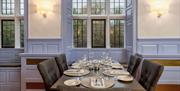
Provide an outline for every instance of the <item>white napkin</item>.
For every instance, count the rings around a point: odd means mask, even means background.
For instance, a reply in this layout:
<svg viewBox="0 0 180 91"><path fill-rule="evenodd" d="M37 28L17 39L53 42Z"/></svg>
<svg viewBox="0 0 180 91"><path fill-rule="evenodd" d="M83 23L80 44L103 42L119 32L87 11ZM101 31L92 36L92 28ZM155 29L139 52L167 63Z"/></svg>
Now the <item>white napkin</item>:
<svg viewBox="0 0 180 91"><path fill-rule="evenodd" d="M112 75L129 75L129 72L122 70L111 70L110 73Z"/></svg>
<svg viewBox="0 0 180 91"><path fill-rule="evenodd" d="M65 72L74 73L84 73L84 70L83 69L79 70L75 69L70 69Z"/></svg>
<svg viewBox="0 0 180 91"><path fill-rule="evenodd" d="M105 88L105 86L104 79L102 78L98 78L92 77L91 80L91 86L94 88Z"/></svg>

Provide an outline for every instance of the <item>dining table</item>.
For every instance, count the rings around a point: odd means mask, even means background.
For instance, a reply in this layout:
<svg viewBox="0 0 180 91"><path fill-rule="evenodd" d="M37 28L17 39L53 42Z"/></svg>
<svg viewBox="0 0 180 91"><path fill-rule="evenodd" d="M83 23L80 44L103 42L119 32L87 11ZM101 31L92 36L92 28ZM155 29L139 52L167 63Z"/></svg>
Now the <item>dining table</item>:
<svg viewBox="0 0 180 91"><path fill-rule="evenodd" d="M137 80L133 78L132 81L122 81L118 79L117 80L117 76L110 76L103 74L103 72L100 73L102 74L99 74L100 72L97 74L98 73L93 70L89 70L88 68L89 72L89 73L81 75L82 76L75 75L77 76L70 76L64 73L56 82L52 85L51 90L60 91L146 91L140 84ZM106 84L110 83L110 80L113 81L113 85L109 87L105 88L95 88L89 87L85 85L82 84L85 77L86 78L90 78L99 76L99 75L104 79L109 79L106 81L104 81L104 84ZM78 85L72 86L65 85L65 81L69 80L72 79L77 79L82 82L82 83ZM71 66L70 69L72 69ZM83 69L82 67L81 69ZM113 68L112 70L114 70ZM115 70L117 70L116 68ZM122 70L121 68L120 70ZM124 68L123 70L125 70ZM90 85L92 85L91 83ZM130 77L130 74L129 75Z"/></svg>

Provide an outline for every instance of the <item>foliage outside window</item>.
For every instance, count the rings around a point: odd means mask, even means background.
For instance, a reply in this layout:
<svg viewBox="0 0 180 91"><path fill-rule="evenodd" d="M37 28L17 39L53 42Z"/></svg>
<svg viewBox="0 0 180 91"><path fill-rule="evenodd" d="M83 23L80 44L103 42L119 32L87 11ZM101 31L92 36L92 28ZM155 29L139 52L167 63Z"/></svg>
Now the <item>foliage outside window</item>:
<svg viewBox="0 0 180 91"><path fill-rule="evenodd" d="M5 48L14 48L15 39L14 41L15 37L15 35L14 37L15 33L14 29L15 31L14 26L14 21L12 20L4 20L0 21L2 22L2 47Z"/></svg>
<svg viewBox="0 0 180 91"><path fill-rule="evenodd" d="M124 20L115 19L117 20L113 19L115 20L110 20L110 40L111 38L110 43L111 45L109 46L116 48L124 47Z"/></svg>
<svg viewBox="0 0 180 91"><path fill-rule="evenodd" d="M92 36L92 48L105 48L106 44L105 37L106 33L105 28L105 20L97 20L93 19L92 22L92 34L91 32Z"/></svg>
<svg viewBox="0 0 180 91"><path fill-rule="evenodd" d="M75 45L73 46L78 47L87 47L87 20L79 19L74 19L73 22L74 37L74 43Z"/></svg>

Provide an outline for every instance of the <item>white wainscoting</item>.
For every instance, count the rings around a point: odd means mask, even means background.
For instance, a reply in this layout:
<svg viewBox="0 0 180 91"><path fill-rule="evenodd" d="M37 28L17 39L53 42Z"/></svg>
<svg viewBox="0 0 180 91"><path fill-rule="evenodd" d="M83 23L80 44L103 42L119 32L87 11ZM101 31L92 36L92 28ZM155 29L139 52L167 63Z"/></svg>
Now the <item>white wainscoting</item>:
<svg viewBox="0 0 180 91"><path fill-rule="evenodd" d="M145 55L170 55L168 56L180 55L180 39L139 39L137 43L137 52L142 54Z"/></svg>
<svg viewBox="0 0 180 91"><path fill-rule="evenodd" d="M20 73L21 72L20 67L0 67L0 91L20 91L20 76L21 78Z"/></svg>
<svg viewBox="0 0 180 91"><path fill-rule="evenodd" d="M164 69L163 73L158 83L159 84L179 84L180 86L180 67L176 66L165 66Z"/></svg>
<svg viewBox="0 0 180 91"><path fill-rule="evenodd" d="M24 49L15 48L17 49L11 48L0 48L0 62L20 62L20 60L19 53L23 53L24 51Z"/></svg>
<svg viewBox="0 0 180 91"><path fill-rule="evenodd" d="M61 39L29 39L28 42L28 53L38 53L36 54L41 53L43 54L44 53L60 53L62 50L62 44Z"/></svg>
<svg viewBox="0 0 180 91"><path fill-rule="evenodd" d="M60 55L58 54L36 54L22 53L21 55L20 53L21 59L21 91L44 91L44 89L27 89L26 87L26 83L32 82L34 83L38 82L39 84L39 82L43 83L42 77L41 76L37 68L37 65L35 64L27 64L27 59L42 59L55 58L53 57Z"/></svg>

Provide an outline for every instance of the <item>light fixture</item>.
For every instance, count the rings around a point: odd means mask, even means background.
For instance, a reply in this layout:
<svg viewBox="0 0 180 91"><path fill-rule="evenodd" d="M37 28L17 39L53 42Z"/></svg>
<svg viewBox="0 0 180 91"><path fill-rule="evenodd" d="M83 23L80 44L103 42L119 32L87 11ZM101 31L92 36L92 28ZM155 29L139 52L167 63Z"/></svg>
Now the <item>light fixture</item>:
<svg viewBox="0 0 180 91"><path fill-rule="evenodd" d="M53 4L51 0L37 0L36 4L37 3L36 5L37 7L36 6L37 10L36 8L37 13L41 15L45 18L48 17L46 16L53 12Z"/></svg>
<svg viewBox="0 0 180 91"><path fill-rule="evenodd" d="M152 14L154 14L159 18L163 15L167 13L168 13L169 9L170 0L149 0L150 2L149 1L150 6L150 10Z"/></svg>

